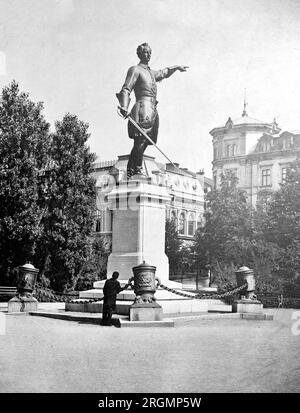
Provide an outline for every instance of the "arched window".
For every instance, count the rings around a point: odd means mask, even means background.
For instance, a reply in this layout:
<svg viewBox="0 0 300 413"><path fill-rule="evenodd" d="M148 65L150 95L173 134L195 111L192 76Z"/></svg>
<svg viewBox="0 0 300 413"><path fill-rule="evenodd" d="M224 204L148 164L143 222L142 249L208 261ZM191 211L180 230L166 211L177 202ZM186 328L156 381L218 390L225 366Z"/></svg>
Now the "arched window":
<svg viewBox="0 0 300 413"><path fill-rule="evenodd" d="M238 145L234 144L232 146L232 156L235 156L237 151L237 146Z"/></svg>
<svg viewBox="0 0 300 413"><path fill-rule="evenodd" d="M180 235L184 235L185 233L185 215L182 211L179 216L179 226L178 231Z"/></svg>
<svg viewBox="0 0 300 413"><path fill-rule="evenodd" d="M195 232L195 223L196 225L195 219L195 215L194 213L190 213L188 217L188 235L190 236L194 236Z"/></svg>

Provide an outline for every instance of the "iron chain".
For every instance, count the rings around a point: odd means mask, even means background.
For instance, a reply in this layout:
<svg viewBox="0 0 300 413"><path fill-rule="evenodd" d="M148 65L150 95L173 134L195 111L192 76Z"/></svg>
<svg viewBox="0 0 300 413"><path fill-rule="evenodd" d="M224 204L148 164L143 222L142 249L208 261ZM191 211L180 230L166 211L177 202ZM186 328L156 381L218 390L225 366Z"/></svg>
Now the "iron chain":
<svg viewBox="0 0 300 413"><path fill-rule="evenodd" d="M246 283L241 286L229 291L219 294L200 294L192 295L178 291L174 289L168 287L162 284L159 284L159 287L174 294L184 297L192 299L219 299L231 296L246 288L248 284ZM69 302L75 299L73 295L73 297L67 294L61 294L56 293L49 289L42 287L38 285L35 289L35 295L40 299L41 297L49 299L52 301L61 302ZM81 303L91 303L103 300L102 299L96 298L92 298L85 300L80 300Z"/></svg>
<svg viewBox="0 0 300 413"><path fill-rule="evenodd" d="M35 288L34 294L38 299L45 298L50 300L54 302L69 302L75 298L75 295L64 294L62 293L57 293L50 289L40 286L42 285L37 284Z"/></svg>
<svg viewBox="0 0 300 413"><path fill-rule="evenodd" d="M233 295L242 290L246 288L248 284L246 282L245 284L232 290L225 292L221 294L197 294L193 296L189 294L183 293L176 290L168 287L162 284L158 285L162 288L177 295L185 297L192 299L219 299L227 297Z"/></svg>

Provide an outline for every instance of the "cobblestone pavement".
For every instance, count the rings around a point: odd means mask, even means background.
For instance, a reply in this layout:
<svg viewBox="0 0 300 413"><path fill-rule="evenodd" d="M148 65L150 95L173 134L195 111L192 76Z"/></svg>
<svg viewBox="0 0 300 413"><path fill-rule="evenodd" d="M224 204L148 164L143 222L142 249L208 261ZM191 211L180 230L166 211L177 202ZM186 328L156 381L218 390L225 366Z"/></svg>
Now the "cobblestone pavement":
<svg viewBox="0 0 300 413"><path fill-rule="evenodd" d="M274 314L275 321L232 320L196 320L171 328L118 328L93 325L22 315L1 315L0 344L0 392L138 392L300 392L300 334L300 326L296 326L291 314L297 313L300 318L300 310L264 310ZM6 326L3 328L4 317Z"/></svg>

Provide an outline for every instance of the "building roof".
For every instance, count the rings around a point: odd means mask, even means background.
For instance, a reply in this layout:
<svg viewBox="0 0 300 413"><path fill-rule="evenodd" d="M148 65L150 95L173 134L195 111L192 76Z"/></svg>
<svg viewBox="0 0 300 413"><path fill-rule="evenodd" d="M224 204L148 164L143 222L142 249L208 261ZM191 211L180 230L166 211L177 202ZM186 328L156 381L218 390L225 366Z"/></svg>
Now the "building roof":
<svg viewBox="0 0 300 413"><path fill-rule="evenodd" d="M271 123L264 122L260 120L250 117L247 115L231 120L233 119L229 118L225 123L214 128L212 129L214 130L216 129L228 127L228 123L231 123L231 127L237 126L248 125L256 125L267 126L271 126Z"/></svg>
<svg viewBox="0 0 300 413"><path fill-rule="evenodd" d="M213 187L214 182L212 181L214 180L208 177L204 177L204 184L207 186Z"/></svg>
<svg viewBox="0 0 300 413"><path fill-rule="evenodd" d="M247 115L245 115L233 120L233 122L232 120L234 126L240 125L251 124L272 125L269 123L267 123L257 119L250 117Z"/></svg>

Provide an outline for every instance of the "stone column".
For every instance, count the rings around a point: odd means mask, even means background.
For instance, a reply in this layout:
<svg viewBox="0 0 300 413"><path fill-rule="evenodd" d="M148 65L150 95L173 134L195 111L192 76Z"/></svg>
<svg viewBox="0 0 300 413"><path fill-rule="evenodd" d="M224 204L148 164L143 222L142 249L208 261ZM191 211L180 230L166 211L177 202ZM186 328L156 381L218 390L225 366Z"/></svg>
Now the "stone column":
<svg viewBox="0 0 300 413"><path fill-rule="evenodd" d="M109 208L113 211L112 236L112 252L109 257L107 268L108 279L114 271L119 271L119 280L127 280L133 276L132 268L140 264L144 261L149 262L157 268L156 274L160 279L162 283L166 283L169 279L169 266L168 259L165 253L165 224L166 204L171 198L165 187L152 183L150 178L141 177L116 184L108 195Z"/></svg>

